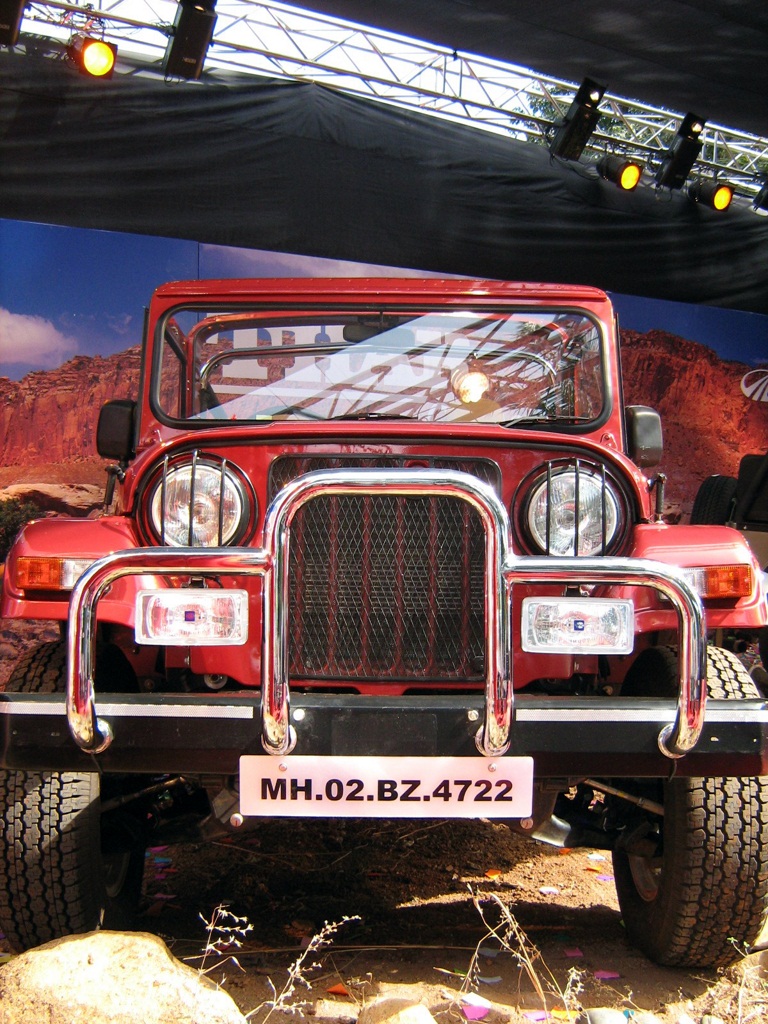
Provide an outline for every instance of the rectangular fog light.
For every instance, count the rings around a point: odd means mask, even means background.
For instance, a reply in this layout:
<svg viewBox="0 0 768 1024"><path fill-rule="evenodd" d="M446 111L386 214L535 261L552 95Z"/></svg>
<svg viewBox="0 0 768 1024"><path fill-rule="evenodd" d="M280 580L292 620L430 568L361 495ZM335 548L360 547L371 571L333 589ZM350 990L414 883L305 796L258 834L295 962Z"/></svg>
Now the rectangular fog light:
<svg viewBox="0 0 768 1024"><path fill-rule="evenodd" d="M544 653L624 654L632 653L634 642L634 612L632 601L595 598L525 598L522 603L522 646L524 651Z"/></svg>
<svg viewBox="0 0 768 1024"><path fill-rule="evenodd" d="M136 599L135 637L138 643L159 645L172 644L197 646L241 645L246 643L248 635L248 592L243 590L211 590L195 589L173 590L141 590Z"/></svg>

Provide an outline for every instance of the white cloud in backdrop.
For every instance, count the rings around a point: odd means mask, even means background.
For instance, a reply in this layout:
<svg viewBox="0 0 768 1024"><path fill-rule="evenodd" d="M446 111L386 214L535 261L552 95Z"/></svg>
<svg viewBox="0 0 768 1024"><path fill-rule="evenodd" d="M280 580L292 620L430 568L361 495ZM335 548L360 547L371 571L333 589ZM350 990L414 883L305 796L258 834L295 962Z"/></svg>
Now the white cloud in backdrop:
<svg viewBox="0 0 768 1024"><path fill-rule="evenodd" d="M75 339L63 333L50 321L40 316L14 313L7 309L0 307L0 368L16 364L35 364L42 368L54 368L77 352L77 343Z"/></svg>

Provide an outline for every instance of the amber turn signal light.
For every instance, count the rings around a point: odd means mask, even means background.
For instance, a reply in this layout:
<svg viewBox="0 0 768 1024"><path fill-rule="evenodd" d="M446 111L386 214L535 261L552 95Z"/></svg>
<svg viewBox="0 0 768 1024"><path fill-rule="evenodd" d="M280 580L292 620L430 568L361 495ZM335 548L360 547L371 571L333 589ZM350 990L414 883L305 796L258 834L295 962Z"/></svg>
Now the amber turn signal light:
<svg viewBox="0 0 768 1024"><path fill-rule="evenodd" d="M19 590L71 590L79 577L93 562L94 558L72 558L20 556L15 563L15 583Z"/></svg>
<svg viewBox="0 0 768 1024"><path fill-rule="evenodd" d="M687 569L686 574L694 588L701 597L707 599L731 599L751 596L753 589L752 567L747 564L733 564Z"/></svg>

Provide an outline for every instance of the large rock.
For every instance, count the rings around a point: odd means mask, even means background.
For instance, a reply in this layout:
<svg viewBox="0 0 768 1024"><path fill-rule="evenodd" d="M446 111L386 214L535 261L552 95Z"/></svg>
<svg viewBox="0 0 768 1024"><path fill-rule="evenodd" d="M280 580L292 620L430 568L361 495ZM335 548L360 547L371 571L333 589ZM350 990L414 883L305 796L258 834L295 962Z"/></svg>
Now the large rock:
<svg viewBox="0 0 768 1024"><path fill-rule="evenodd" d="M15 499L20 502L33 502L42 513L54 512L67 515L82 516L103 505L105 489L103 485L47 483L18 483L0 489L0 501Z"/></svg>
<svg viewBox="0 0 768 1024"><path fill-rule="evenodd" d="M245 1024L246 1020L228 994L197 971L177 961L160 938L150 934L101 931L56 940L20 955L0 969L0 1024Z"/></svg>
<svg viewBox="0 0 768 1024"><path fill-rule="evenodd" d="M59 463L96 456L95 443L96 424L101 406L107 399L137 397L141 350L138 346L107 357L77 356L55 370L30 372L19 382L0 377L0 465L34 465L42 463Z"/></svg>

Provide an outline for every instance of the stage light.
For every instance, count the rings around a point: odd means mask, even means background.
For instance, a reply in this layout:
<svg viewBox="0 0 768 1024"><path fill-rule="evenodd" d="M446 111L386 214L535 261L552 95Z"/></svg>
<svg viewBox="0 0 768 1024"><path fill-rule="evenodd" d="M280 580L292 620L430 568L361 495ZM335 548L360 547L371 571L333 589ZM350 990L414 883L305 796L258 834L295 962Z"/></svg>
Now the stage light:
<svg viewBox="0 0 768 1024"><path fill-rule="evenodd" d="M733 187L725 183L714 180L704 181L700 180L691 185L688 190L689 197L694 201L718 211L724 211L730 206L733 196Z"/></svg>
<svg viewBox="0 0 768 1024"><path fill-rule="evenodd" d="M768 216L768 179L763 185L753 201L752 208L755 212L762 216Z"/></svg>
<svg viewBox="0 0 768 1024"><path fill-rule="evenodd" d="M682 122L656 174L656 186L672 189L681 189L702 147L701 137L706 121L695 114L689 112Z"/></svg>
<svg viewBox="0 0 768 1024"><path fill-rule="evenodd" d="M26 0L0 0L0 46L14 46L18 40L23 13L26 5Z"/></svg>
<svg viewBox="0 0 768 1024"><path fill-rule="evenodd" d="M79 35L74 35L70 41L68 48L68 53L80 72L86 76L104 79L111 78L114 70L117 51L116 46L101 39Z"/></svg>
<svg viewBox="0 0 768 1024"><path fill-rule="evenodd" d="M180 0L177 9L172 33L167 46L163 62L163 70L167 78L199 79L208 48L211 42L216 21L213 2L209 0Z"/></svg>
<svg viewBox="0 0 768 1024"><path fill-rule="evenodd" d="M600 176L611 182L624 191L631 191L636 188L640 180L643 168L640 163L617 155L605 155L598 161L597 169Z"/></svg>
<svg viewBox="0 0 768 1024"><path fill-rule="evenodd" d="M569 109L557 130L550 146L550 155L567 160L578 161L599 120L600 114L598 107L606 88L586 77L579 88Z"/></svg>

